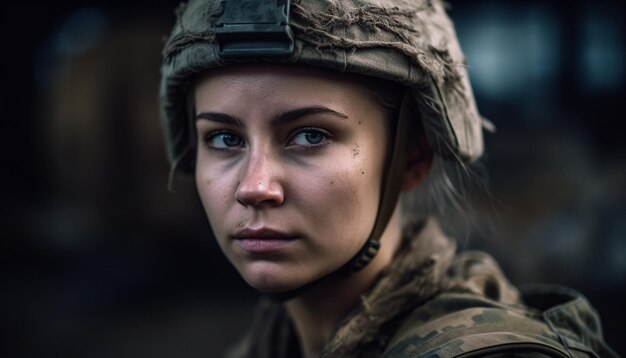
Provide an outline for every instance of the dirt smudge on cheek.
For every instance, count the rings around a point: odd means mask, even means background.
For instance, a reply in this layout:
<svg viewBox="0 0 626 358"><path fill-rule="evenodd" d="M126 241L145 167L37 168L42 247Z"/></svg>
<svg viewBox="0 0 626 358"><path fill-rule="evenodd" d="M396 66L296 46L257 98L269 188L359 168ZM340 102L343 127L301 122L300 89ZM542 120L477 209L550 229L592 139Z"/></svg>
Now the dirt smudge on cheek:
<svg viewBox="0 0 626 358"><path fill-rule="evenodd" d="M235 226L236 229L239 230L243 229L246 225L248 221L247 217L237 222L237 224Z"/></svg>
<svg viewBox="0 0 626 358"><path fill-rule="evenodd" d="M357 157L360 153L360 145L357 143L355 143L352 149L352 153L353 157Z"/></svg>

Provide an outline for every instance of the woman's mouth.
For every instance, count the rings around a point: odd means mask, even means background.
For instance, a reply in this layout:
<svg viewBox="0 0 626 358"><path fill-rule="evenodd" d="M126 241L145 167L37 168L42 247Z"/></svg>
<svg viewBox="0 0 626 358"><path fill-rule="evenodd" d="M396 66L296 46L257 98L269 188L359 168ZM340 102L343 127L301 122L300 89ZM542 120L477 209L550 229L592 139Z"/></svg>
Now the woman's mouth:
<svg viewBox="0 0 626 358"><path fill-rule="evenodd" d="M270 253L277 252L287 245L296 240L296 236L270 229L264 228L259 229L245 229L240 231L233 235L233 239L238 246L248 253L257 254Z"/></svg>

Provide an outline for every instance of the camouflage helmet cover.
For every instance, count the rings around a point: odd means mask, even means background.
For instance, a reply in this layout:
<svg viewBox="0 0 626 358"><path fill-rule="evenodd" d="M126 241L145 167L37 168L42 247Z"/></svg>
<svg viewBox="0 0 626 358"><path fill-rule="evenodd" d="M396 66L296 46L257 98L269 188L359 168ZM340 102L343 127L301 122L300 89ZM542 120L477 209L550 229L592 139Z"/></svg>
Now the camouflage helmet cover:
<svg viewBox="0 0 626 358"><path fill-rule="evenodd" d="M295 0L291 1L279 0L264 3L287 3L289 28L289 36L293 36L293 51L286 56L260 56L241 58L221 56L216 27L219 17L223 14L226 1L210 0L191 0L177 10L178 19L164 49L161 71L160 108L169 159L173 166L186 171L193 171L193 155L187 155L192 145L187 98L193 79L205 70L242 62L263 61L304 64L386 79L405 85L415 100L417 111L413 116L421 119L429 143L436 153L447 159L455 159L469 162L479 157L483 150L481 120L477 110L465 67L465 61L452 24L440 0ZM261 1L246 1L251 4Z"/></svg>

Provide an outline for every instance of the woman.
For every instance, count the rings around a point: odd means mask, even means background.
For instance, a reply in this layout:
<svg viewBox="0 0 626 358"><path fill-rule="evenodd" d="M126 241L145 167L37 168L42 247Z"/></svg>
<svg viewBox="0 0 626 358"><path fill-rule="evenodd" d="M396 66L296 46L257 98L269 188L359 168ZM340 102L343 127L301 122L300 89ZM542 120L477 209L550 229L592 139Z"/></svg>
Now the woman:
<svg viewBox="0 0 626 358"><path fill-rule="evenodd" d="M545 357L614 355L602 340L597 317L585 299L568 290L530 292L522 299L487 254L473 252L455 256L454 243L443 234L436 221L422 217L400 205L400 196L409 198L439 160L450 160L462 166L482 155L481 121L477 112L454 31L440 1L238 1L197 0L180 9L178 21L164 51L161 92L162 115L172 168L193 173L207 216L222 251L248 283L271 298L262 305L250 334L232 354L253 357L334 356L350 357L459 356L463 355Z"/></svg>

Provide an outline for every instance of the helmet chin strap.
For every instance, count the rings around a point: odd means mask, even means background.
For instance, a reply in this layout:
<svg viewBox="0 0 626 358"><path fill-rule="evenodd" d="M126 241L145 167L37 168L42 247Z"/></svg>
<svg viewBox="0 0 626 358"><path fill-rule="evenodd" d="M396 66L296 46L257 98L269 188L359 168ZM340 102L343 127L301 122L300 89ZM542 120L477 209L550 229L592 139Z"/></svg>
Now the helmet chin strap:
<svg viewBox="0 0 626 358"><path fill-rule="evenodd" d="M362 269L372 261L380 249L380 239L386 228L393 214L400 195L400 190L406 165L407 140L408 136L407 130L411 112L416 114L411 90L407 89L403 97L398 115L398 120L394 128L393 145L388 147L392 150L387 153L386 165L382 175L382 179L380 197L376 220L373 228L367 240L355 255L347 262L337 269L315 280L294 289L282 292L265 293L275 302L284 302L299 296L311 288L324 282L328 282L339 277L344 277Z"/></svg>

